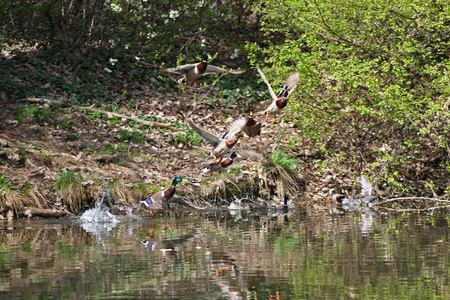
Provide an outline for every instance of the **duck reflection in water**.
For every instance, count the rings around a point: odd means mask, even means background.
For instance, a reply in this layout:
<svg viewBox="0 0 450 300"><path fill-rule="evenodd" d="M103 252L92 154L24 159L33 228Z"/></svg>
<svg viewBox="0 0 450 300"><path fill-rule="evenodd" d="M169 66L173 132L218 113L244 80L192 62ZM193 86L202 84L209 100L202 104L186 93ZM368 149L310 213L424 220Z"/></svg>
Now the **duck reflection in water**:
<svg viewBox="0 0 450 300"><path fill-rule="evenodd" d="M181 235L175 238L171 239L156 238L155 235L154 228L150 232L146 234L147 237L148 238L142 241L142 245L149 249L151 251L155 251L159 250L164 254L170 253L172 256L176 257L177 252L178 248L191 240L195 237L201 233L199 232L195 232L191 234Z"/></svg>

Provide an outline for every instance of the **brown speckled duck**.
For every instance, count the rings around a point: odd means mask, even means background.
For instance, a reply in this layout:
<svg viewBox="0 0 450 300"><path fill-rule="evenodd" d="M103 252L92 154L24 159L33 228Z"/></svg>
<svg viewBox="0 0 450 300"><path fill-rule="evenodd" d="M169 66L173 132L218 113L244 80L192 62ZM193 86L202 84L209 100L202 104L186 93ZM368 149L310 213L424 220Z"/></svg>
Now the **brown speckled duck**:
<svg viewBox="0 0 450 300"><path fill-rule="evenodd" d="M214 164L219 156L220 158L219 162L223 161L222 160L222 156L228 153L232 152L233 147L245 134L242 130L243 126L239 119L230 125L229 131L222 135L222 137L219 137L197 126L193 121L189 119L188 122L192 129L200 135L204 139L214 147L210 154L214 157Z"/></svg>
<svg viewBox="0 0 450 300"><path fill-rule="evenodd" d="M245 72L245 70L241 70L235 71L225 69L212 65L208 65L208 59L209 57L205 55L200 63L182 65L177 67L165 69L163 70L171 73L180 74L184 77L177 82L182 83L188 84L191 82L192 87L198 78L205 74L218 73L237 74L241 74Z"/></svg>
<svg viewBox="0 0 450 300"><path fill-rule="evenodd" d="M266 116L265 120L266 122L269 115L274 115L272 122L276 121L276 115L282 111L287 105L289 95L291 94L296 87L297 83L299 79L299 72L292 73L285 81L284 87L280 93L275 94L264 73L258 65L257 69L260 75L268 87L272 99L272 103L269 106L264 112Z"/></svg>
<svg viewBox="0 0 450 300"><path fill-rule="evenodd" d="M213 172L219 172L219 174L226 168L231 165L236 157L241 157L237 151L234 151L230 156L223 159L222 160L221 162L217 162L208 164L203 170L204 173L209 172L210 172L210 176L212 176Z"/></svg>

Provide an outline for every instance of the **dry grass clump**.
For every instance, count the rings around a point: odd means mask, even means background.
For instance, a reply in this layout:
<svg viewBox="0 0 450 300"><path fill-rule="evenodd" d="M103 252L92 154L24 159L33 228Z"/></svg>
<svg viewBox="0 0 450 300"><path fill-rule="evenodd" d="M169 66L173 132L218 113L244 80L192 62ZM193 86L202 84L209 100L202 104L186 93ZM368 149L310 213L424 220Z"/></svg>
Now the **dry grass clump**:
<svg viewBox="0 0 450 300"><path fill-rule="evenodd" d="M27 182L24 185L20 190L5 180L4 174L0 173L0 210L5 212L6 211L13 211L15 215L22 211L27 207L33 206L41 208L46 208L46 202L44 196L40 192L35 189L33 189L31 184Z"/></svg>
<svg viewBox="0 0 450 300"><path fill-rule="evenodd" d="M76 212L80 212L85 202L86 196L85 190L82 183L82 177L80 173L69 169L67 169L58 174L55 184L55 188L57 195L61 198L63 205L67 207L71 211Z"/></svg>
<svg viewBox="0 0 450 300"><path fill-rule="evenodd" d="M107 187L110 193L111 201L116 204L119 201L124 204L137 205L140 198L139 199L140 192L135 191L132 187L125 185L121 180L117 179L109 183Z"/></svg>

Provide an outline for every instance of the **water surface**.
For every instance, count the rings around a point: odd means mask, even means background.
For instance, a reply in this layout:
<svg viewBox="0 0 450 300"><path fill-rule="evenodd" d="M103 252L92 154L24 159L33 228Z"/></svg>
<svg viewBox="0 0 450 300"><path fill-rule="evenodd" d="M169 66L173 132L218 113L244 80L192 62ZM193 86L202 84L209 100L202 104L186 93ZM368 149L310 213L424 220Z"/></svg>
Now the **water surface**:
<svg viewBox="0 0 450 300"><path fill-rule="evenodd" d="M304 208L288 214L217 211L201 212L180 212L157 216L145 216L140 220L126 216L118 218L118 222L94 223L64 220L47 220L7 222L0 223L0 299L8 299L215 299L417 299L421 298L450 299L449 282L450 259L448 253L449 220L446 213L393 215L370 211L333 215L327 210Z"/></svg>

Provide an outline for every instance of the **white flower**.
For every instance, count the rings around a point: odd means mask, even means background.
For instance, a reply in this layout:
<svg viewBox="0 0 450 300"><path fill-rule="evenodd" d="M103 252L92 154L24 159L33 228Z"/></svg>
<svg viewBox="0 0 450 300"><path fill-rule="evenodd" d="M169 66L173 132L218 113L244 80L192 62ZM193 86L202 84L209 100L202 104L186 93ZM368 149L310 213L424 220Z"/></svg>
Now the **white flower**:
<svg viewBox="0 0 450 300"><path fill-rule="evenodd" d="M164 22L164 24L167 24L169 21L167 18Z"/></svg>
<svg viewBox="0 0 450 300"><path fill-rule="evenodd" d="M105 71L109 73L112 73L112 69L111 71L110 69L105 67L104 70Z"/></svg>
<svg viewBox="0 0 450 300"><path fill-rule="evenodd" d="M138 62L140 59L140 58L136 56L135 58Z"/></svg>
<svg viewBox="0 0 450 300"><path fill-rule="evenodd" d="M202 39L201 42L201 46L204 47L205 45L205 43L206 39Z"/></svg>
<svg viewBox="0 0 450 300"><path fill-rule="evenodd" d="M122 10L123 9L119 6L113 3L114 4L110 4L112 5L110 6L113 11L116 12L121 12Z"/></svg>
<svg viewBox="0 0 450 300"><path fill-rule="evenodd" d="M230 58L233 59L237 58L240 50L238 49L234 49L234 51L232 55L231 54Z"/></svg>
<svg viewBox="0 0 450 300"><path fill-rule="evenodd" d="M119 60L111 58L110 57L109 61L111 65L115 65L115 63Z"/></svg>
<svg viewBox="0 0 450 300"><path fill-rule="evenodd" d="M175 10L171 10L169 14L169 16L171 19L175 19L179 16L179 12Z"/></svg>
<svg viewBox="0 0 450 300"><path fill-rule="evenodd" d="M125 49L128 50L129 48L128 44L127 46L126 44Z"/></svg>

